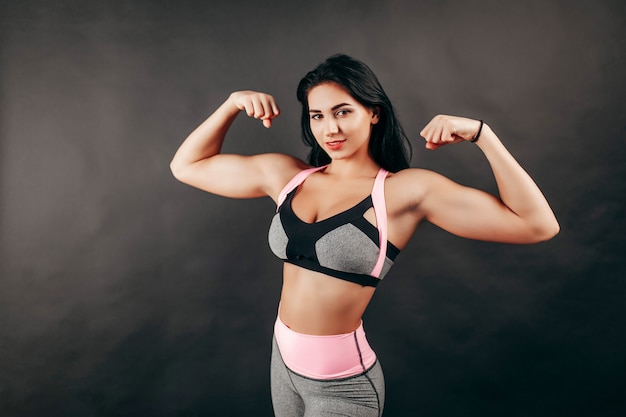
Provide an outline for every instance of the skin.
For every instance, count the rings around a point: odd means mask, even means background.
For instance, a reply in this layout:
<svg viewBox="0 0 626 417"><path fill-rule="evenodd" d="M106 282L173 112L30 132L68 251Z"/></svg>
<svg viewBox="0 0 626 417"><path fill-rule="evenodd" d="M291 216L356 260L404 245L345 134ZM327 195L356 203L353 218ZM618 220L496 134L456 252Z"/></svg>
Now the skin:
<svg viewBox="0 0 626 417"><path fill-rule="evenodd" d="M559 232L559 225L548 203L535 183L509 153L488 125L484 125L477 145L489 161L498 186L499 198L482 191L460 185L432 171L412 168L389 174L385 183L389 241L402 250L423 221L428 221L458 236L488 241L512 243L535 243L550 239ZM301 220L311 223L325 219L352 207L370 193L379 167L369 154L368 145L372 126L379 122L378 109L361 106L343 87L333 83L323 83L311 89L307 97L311 116L311 129L317 141L331 157L331 163L325 170L314 173L301 185L293 199L293 211ZM293 176L309 166L297 158L281 154L266 154L250 156L220 154L226 133L238 114L242 112L261 121L268 129L281 112L272 96L254 91L240 91L234 93L203 123L192 132L179 148L171 163L171 170L178 180L211 193L234 198L248 198L268 196L277 201L279 192ZM375 289L359 285L285 263L279 315L282 321L297 332L315 335L347 334L357 328ZM466 118L439 114L431 120L419 134L425 139L425 148L433 150L449 145L471 140L477 133L480 122ZM364 213L367 220L375 224L373 208Z"/></svg>

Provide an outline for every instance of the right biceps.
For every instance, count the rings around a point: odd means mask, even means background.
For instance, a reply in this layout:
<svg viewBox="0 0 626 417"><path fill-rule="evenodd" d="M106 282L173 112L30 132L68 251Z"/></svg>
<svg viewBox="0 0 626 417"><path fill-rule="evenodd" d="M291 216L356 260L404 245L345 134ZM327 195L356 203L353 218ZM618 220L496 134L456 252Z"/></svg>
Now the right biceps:
<svg viewBox="0 0 626 417"><path fill-rule="evenodd" d="M240 155L220 154L191 164L180 170L172 171L176 179L186 184L217 195L233 198L255 198L272 194L272 178L271 171L267 168L272 166L271 155L244 156Z"/></svg>

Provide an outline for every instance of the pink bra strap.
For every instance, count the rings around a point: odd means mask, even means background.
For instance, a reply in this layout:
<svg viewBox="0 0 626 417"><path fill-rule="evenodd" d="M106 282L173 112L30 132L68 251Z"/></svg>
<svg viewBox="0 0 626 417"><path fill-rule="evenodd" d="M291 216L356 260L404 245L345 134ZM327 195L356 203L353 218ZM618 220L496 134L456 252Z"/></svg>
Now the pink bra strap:
<svg viewBox="0 0 626 417"><path fill-rule="evenodd" d="M379 253L377 261L370 275L376 277L380 276L385 261L387 250L387 216L384 192L384 182L388 173L389 172L381 168L377 174L372 192L372 198L376 221L376 223L379 233Z"/></svg>
<svg viewBox="0 0 626 417"><path fill-rule="evenodd" d="M301 171L292 178L284 187L279 194L277 202L277 211L284 201L287 195L302 183L309 175L326 167L325 165L320 167L315 167L307 169Z"/></svg>

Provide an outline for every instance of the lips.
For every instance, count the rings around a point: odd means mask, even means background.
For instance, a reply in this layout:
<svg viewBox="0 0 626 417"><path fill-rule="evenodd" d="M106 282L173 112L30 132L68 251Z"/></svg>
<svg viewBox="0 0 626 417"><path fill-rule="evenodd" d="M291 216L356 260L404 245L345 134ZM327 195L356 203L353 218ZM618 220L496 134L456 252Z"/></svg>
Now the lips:
<svg viewBox="0 0 626 417"><path fill-rule="evenodd" d="M325 142L327 148L334 151L337 150L339 150L346 141L345 139L341 140L337 140Z"/></svg>

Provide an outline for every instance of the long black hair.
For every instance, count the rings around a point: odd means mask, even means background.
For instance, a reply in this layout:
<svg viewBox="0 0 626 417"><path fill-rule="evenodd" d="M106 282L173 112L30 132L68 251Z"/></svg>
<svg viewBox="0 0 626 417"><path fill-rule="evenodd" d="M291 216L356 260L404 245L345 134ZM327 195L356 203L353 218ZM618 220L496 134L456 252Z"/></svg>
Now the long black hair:
<svg viewBox="0 0 626 417"><path fill-rule="evenodd" d="M297 99L302 105L302 115L301 119L302 139L311 149L308 159L308 163L313 166L321 166L330 163L331 159L327 153L319 146L310 128L310 117L307 97L310 90L317 85L328 82L336 83L346 89L353 98L365 107L378 110L379 122L373 125L369 145L370 154L378 165L391 172L396 172L409 167L411 155L411 145L395 114L392 104L372 70L362 62L341 53L330 57L304 76L297 87Z"/></svg>

